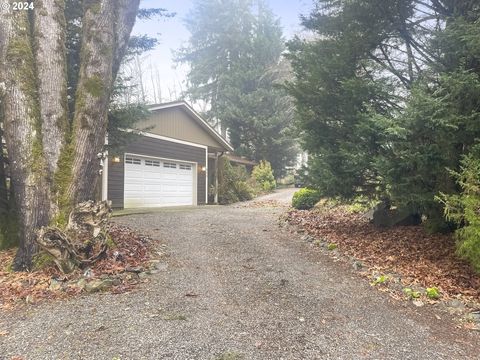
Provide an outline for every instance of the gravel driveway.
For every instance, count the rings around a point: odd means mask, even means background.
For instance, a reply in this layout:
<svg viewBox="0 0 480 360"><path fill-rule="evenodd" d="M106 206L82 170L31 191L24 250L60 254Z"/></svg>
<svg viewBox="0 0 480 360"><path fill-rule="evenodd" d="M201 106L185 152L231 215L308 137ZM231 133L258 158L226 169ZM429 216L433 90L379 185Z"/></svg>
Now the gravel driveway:
<svg viewBox="0 0 480 360"><path fill-rule="evenodd" d="M8 335L0 337L0 360L20 355L24 359L283 359L480 359L480 335L457 329L448 319L437 319L429 307L415 308L410 304L396 302L358 277L350 267L312 249L296 235L277 225L278 215L285 209L281 207L246 206L242 204L227 207L213 206L182 210L169 210L116 218L116 222L136 228L157 238L168 246L168 254L158 273L152 275L149 282L132 293L117 295L104 294L85 296L77 299L31 307L25 313L0 313L0 330L8 331ZM267 200L289 201L294 190L289 189L267 196Z"/></svg>

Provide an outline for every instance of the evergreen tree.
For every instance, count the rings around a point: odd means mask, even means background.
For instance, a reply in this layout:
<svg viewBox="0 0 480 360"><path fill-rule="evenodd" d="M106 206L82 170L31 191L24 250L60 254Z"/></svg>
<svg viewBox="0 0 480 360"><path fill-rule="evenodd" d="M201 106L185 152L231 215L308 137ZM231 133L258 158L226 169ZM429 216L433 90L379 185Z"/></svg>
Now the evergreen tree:
<svg viewBox="0 0 480 360"><path fill-rule="evenodd" d="M292 119L291 103L285 91L279 84L280 80L277 69L281 62L281 56L284 46L279 22L263 2L259 1L254 4L248 0L223 1L199 0L187 19L187 27L191 33L189 45L179 51L177 60L191 65L188 75L189 87L188 94L194 100L201 100L209 104L210 108L206 115L212 124L220 122L224 131L228 128L231 141L237 153L250 157L258 161L265 159L271 162L277 177L283 174L285 166L292 162L294 156L293 143L291 139Z"/></svg>
<svg viewBox="0 0 480 360"><path fill-rule="evenodd" d="M372 0L366 1L318 0L312 14L303 20L304 27L314 33L314 40L295 39L289 43L290 57L296 78L289 86L290 93L294 96L304 145L312 156L309 170L310 180L325 195L351 198L362 192L377 198L387 197L397 206L408 207L427 216L432 230L440 230L449 228L441 219L442 208L435 198L438 193L454 194L460 190L445 168L458 171L462 157L476 142L479 136L479 31L478 22L480 11L476 1L428 1Z"/></svg>

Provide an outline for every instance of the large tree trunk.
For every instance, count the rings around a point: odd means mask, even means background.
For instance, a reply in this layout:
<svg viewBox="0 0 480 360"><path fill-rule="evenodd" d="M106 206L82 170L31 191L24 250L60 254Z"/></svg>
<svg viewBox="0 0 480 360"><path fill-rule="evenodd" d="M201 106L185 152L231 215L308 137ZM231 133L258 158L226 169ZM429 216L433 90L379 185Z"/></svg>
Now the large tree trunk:
<svg viewBox="0 0 480 360"><path fill-rule="evenodd" d="M43 0L35 4L34 12L0 10L0 97L4 114L5 135L10 163L10 170L20 230L20 244L14 266L17 270L30 268L32 256L37 251L36 232L42 227L54 223L61 225L62 214L66 217L78 202L93 198L99 163L96 155L102 150L107 126L107 112L114 80L125 52L138 9L139 0L98 0L78 1L83 4L81 59L73 125L69 126L67 114L67 65L65 49L66 31L64 11L65 0Z"/></svg>
<svg viewBox="0 0 480 360"><path fill-rule="evenodd" d="M37 44L35 53L36 67L38 75L39 100L43 149L48 168L48 175L51 181L57 169L58 161L65 142L68 128L67 109L67 75L65 42L66 26L64 12L64 2L56 0L43 0L37 4L34 14L34 36Z"/></svg>
<svg viewBox="0 0 480 360"><path fill-rule="evenodd" d="M101 150L104 144L107 127L107 115L110 96L115 78L126 48L131 31L135 22L135 17L138 10L139 0L127 0L113 1L105 0L93 2L85 13L83 26L82 49L83 62L80 71L76 99L76 105L73 123L73 143L74 155L72 171L73 179L83 179L83 181L72 181L68 191L69 197L76 203L94 199L94 186L100 165L97 155Z"/></svg>
<svg viewBox="0 0 480 360"><path fill-rule="evenodd" d="M0 73L1 81L4 85L4 94L3 99L5 135L10 162L10 168L11 182L14 189L16 207L18 215L21 242L14 263L14 268L18 270L30 268L32 256L36 253L35 233L37 229L48 224L49 218L49 209L48 186L44 175L46 166L43 155L40 127L40 117L36 95L37 88L29 21L27 12L21 11L12 11L0 17L1 29L7 31L3 35L0 58L4 58L5 62ZM7 66L14 63L16 66Z"/></svg>

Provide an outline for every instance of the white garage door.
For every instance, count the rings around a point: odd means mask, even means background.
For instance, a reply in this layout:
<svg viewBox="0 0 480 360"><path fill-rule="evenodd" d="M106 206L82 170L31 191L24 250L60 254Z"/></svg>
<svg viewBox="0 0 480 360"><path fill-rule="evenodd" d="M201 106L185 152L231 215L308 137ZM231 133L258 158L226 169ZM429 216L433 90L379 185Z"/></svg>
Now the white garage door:
<svg viewBox="0 0 480 360"><path fill-rule="evenodd" d="M165 160L157 158L143 157L134 155L126 154L125 161L124 208L152 207L174 206L183 205L194 205L194 184L195 164L171 160Z"/></svg>

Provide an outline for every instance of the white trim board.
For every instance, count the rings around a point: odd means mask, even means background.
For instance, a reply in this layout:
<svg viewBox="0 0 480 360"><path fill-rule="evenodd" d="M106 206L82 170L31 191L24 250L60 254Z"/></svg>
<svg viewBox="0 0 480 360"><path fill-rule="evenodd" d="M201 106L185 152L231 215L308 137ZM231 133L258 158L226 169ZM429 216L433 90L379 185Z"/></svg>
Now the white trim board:
<svg viewBox="0 0 480 360"><path fill-rule="evenodd" d="M208 146L190 142L173 138L168 137L151 133L148 132L131 129L121 129L119 130L132 133L136 133L139 135L147 137L154 138L158 139L172 142L191 146L196 147L202 148L208 151Z"/></svg>

